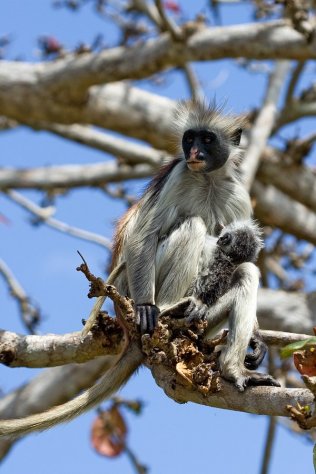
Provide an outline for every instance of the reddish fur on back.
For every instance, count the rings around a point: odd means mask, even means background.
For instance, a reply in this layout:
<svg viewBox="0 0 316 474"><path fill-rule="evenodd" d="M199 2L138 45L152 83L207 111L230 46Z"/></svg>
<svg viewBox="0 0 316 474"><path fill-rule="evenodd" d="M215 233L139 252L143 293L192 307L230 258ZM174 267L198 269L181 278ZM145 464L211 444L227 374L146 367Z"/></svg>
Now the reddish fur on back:
<svg viewBox="0 0 316 474"><path fill-rule="evenodd" d="M120 255L122 251L124 237L128 223L139 207L142 201L147 197L154 199L158 197L160 192L163 187L168 176L172 171L177 164L181 161L181 158L177 158L162 166L158 172L153 178L149 184L145 192L143 198L139 202L135 204L129 209L127 211L118 222L114 236L113 251L111 270L113 270L117 264Z"/></svg>

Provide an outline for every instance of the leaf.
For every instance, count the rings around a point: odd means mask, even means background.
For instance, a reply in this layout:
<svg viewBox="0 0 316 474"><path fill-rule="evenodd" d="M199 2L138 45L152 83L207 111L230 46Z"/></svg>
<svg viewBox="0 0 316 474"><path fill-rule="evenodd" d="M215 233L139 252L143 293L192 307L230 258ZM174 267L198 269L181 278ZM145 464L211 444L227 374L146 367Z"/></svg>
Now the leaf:
<svg viewBox="0 0 316 474"><path fill-rule="evenodd" d="M294 353L293 358L294 364L296 368L302 375L306 375L310 377L316 375L316 349L312 347L304 351L296 352Z"/></svg>
<svg viewBox="0 0 316 474"><path fill-rule="evenodd" d="M178 362L176 365L176 371L189 386L192 386L193 382L192 381L192 370L190 370L186 364L182 361L183 362Z"/></svg>
<svg viewBox="0 0 316 474"><path fill-rule="evenodd" d="M92 425L91 436L91 444L98 454L108 457L115 457L121 454L125 447L127 431L126 423L117 406L115 405L108 410L101 412L99 416L94 421Z"/></svg>
<svg viewBox="0 0 316 474"><path fill-rule="evenodd" d="M288 345L281 349L280 354L281 358L285 358L289 357L295 352L303 349L311 345L315 345L316 347L316 336L311 336L310 338L300 341L295 342Z"/></svg>

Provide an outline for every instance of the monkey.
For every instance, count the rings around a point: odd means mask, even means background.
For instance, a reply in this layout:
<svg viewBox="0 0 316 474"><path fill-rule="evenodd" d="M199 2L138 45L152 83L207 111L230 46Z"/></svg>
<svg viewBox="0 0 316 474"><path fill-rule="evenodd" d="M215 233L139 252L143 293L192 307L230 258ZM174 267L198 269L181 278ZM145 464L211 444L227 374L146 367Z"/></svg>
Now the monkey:
<svg viewBox="0 0 316 474"><path fill-rule="evenodd" d="M141 333L152 332L156 326L160 311L175 304L188 294L189 288L197 277L201 256L206 254L208 236L215 236L218 222L225 226L237 221L250 219L252 211L249 195L243 185L237 168L240 157L239 145L244 121L232 115L224 115L221 108L194 101L180 104L175 117L175 135L180 146L179 154L170 162L163 166L148 186L142 198L128 210L119 223L115 232L112 269L126 262L125 267L117 277L115 284L120 293L129 296L134 300L137 319ZM221 354L221 373L224 378L233 382L240 391L258 380L244 371L244 362L250 339L257 326L256 311L256 298L259 279L258 268L251 262L245 262L235 271L233 285L214 305L212 317L216 318L220 312L229 313L230 336L226 347ZM98 383L71 401L44 412L21 419L0 421L0 435L20 435L33 431L46 429L58 423L69 420L88 410L113 394L125 383L143 361L143 355L137 343L131 342L112 368L101 377ZM264 379L261 383L273 385L271 381ZM253 367L257 367L256 358L252 362Z"/></svg>

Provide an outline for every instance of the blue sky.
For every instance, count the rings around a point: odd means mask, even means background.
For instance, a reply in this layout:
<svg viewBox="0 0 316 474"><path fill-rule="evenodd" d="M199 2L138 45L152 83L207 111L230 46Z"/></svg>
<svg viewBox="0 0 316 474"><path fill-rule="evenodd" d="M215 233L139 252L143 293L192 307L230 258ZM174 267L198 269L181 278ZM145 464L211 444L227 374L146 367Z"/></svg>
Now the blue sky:
<svg viewBox="0 0 316 474"><path fill-rule="evenodd" d="M148 370L142 369L121 392L124 397L141 398L145 403L144 416L127 415L130 428L129 444L143 463L148 465L152 474L167 473L180 470L184 473L195 472L215 472L219 474L256 474L259 469L268 419L262 417L204 407L192 404L179 405L167 398L154 382ZM92 303L85 296L87 292L87 283L75 269L79 262L76 250L80 250L95 273L102 274L108 256L103 250L94 245L65 236L45 227L31 227L25 212L1 196L0 210L9 220L9 224L0 224L1 256L16 274L30 295L40 303L44 318L39 331L61 333L79 330L81 318L87 317ZM132 469L125 456L115 460L103 458L94 453L89 444L89 429L95 414L91 412L68 424L60 426L48 432L30 436L18 443L1 467L3 474L34 473L58 474L112 473L133 473ZM82 41L90 42L101 31L109 43L113 43L114 32L87 7L82 13L72 14L65 10L52 9L50 0L35 1L2 0L1 4L0 36L8 32L14 40L9 49L9 59L19 57L31 61L38 61L36 38L41 35L54 35L70 49ZM91 163L106 159L104 154L66 141L43 132L34 132L22 128L14 131L0 133L0 165L24 167L66 163ZM217 61L207 65L195 65L196 70L200 71L207 96L222 99L229 97L229 107L237 113L260 104L266 78L257 74L249 75L246 71L228 61ZM71 224L111 237L114 222L124 209L121 203L108 199L98 190L77 190L57 199L58 210L56 217ZM312 446L286 429L279 426L270 474L312 473ZM15 303L9 298L5 284L0 279L1 327L24 334L24 329L19 320ZM6 392L28 380L36 371L1 367L1 389ZM173 72L158 93L181 99L187 95L186 84ZM224 7L224 23L230 24L251 19L249 6ZM188 16L203 2L187 1L180 2ZM312 129L314 123L310 119L301 122L306 134ZM140 193L146 182L130 183L130 188ZM41 198L37 192L25 192L35 202ZM154 86L142 80L139 86L152 90ZM314 73L310 67L306 75L307 79ZM293 127L283 133L292 133Z"/></svg>

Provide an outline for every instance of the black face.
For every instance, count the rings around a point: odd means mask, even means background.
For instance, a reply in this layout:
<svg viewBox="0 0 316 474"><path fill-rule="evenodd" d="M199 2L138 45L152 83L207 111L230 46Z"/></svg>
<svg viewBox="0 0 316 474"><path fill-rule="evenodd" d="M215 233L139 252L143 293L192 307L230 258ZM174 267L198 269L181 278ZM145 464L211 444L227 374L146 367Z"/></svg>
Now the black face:
<svg viewBox="0 0 316 474"><path fill-rule="evenodd" d="M188 167L191 171L210 172L220 168L226 163L229 155L229 148L227 143L221 135L214 131L206 129L189 129L184 134L182 140L182 146Z"/></svg>
<svg viewBox="0 0 316 474"><path fill-rule="evenodd" d="M220 248L230 259L233 263L238 264L245 262L251 262L255 261L258 249L258 243L253 233L248 230L243 230L242 229L232 232L227 232L221 237L217 240L217 244Z"/></svg>

